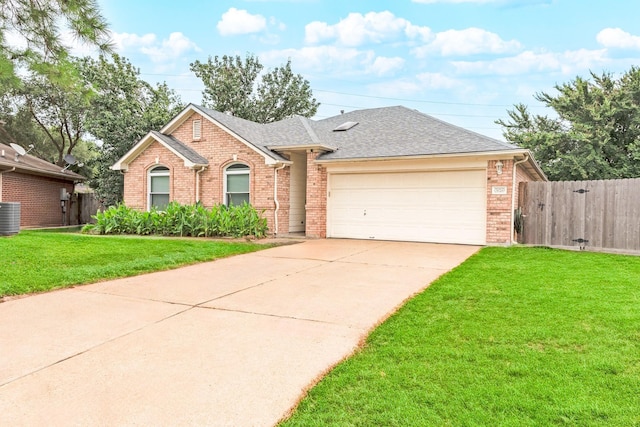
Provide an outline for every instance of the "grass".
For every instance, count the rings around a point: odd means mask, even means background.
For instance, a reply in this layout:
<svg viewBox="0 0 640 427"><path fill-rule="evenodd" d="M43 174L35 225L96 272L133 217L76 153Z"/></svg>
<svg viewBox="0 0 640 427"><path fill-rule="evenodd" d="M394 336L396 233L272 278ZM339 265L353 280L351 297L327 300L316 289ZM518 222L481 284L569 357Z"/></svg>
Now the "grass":
<svg viewBox="0 0 640 427"><path fill-rule="evenodd" d="M225 242L209 240L148 237L114 236L91 236L73 233L66 229L61 231L23 231L14 236L0 238L0 251L3 255L2 270L0 277L0 297L45 291L65 287L154 271L171 269L180 266L255 251L269 247L270 245L245 242Z"/></svg>
<svg viewBox="0 0 640 427"><path fill-rule="evenodd" d="M340 364L311 391L284 426L547 426L640 426L640 257L516 247L512 248L486 248L437 281L374 331L357 354Z"/></svg>

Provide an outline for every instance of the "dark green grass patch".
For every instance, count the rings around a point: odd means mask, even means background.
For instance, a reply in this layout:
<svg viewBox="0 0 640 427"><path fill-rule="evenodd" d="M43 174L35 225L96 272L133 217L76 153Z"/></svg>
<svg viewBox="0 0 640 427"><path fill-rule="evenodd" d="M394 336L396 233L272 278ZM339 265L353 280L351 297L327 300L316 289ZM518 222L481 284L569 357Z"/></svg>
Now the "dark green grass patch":
<svg viewBox="0 0 640 427"><path fill-rule="evenodd" d="M373 332L360 352L337 367L311 391L284 426L497 426L583 425L594 426L640 426L640 257L518 247L512 248L486 248L434 283Z"/></svg>
<svg viewBox="0 0 640 427"><path fill-rule="evenodd" d="M25 294L113 278L129 276L147 272L170 269L180 266L264 249L271 246L257 243L170 238L119 236L91 236L79 234L41 231L23 231L17 235L0 238L0 251L3 255L2 270L0 274L0 296Z"/></svg>

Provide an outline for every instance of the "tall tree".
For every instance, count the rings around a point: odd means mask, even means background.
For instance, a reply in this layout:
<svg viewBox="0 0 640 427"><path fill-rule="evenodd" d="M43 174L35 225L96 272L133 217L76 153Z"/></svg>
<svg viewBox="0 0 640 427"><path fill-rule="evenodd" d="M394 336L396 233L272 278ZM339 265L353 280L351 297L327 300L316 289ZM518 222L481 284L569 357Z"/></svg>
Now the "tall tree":
<svg viewBox="0 0 640 427"><path fill-rule="evenodd" d="M640 68L633 67L618 79L608 73L597 75L591 72L591 79L577 78L571 82L554 86L558 94L536 93L535 98L554 110L557 117L532 115L524 105L520 104L508 112L509 119L495 121L504 127L503 133L506 139L525 148L531 149L548 177L553 180L606 179L640 177Z"/></svg>
<svg viewBox="0 0 640 427"><path fill-rule="evenodd" d="M299 74L293 74L290 60L284 65L261 75L264 67L254 55L248 54L244 60L239 55L235 56L209 57L207 62L196 61L190 64L191 71L204 82L203 104L218 111L227 112L239 117L261 123L267 123L298 115L310 117L316 113L319 104L314 97L308 81Z"/></svg>
<svg viewBox="0 0 640 427"><path fill-rule="evenodd" d="M0 116L4 123L0 128L0 142L6 144L15 143L29 149L30 154L61 166L65 164L64 159L65 154L73 154L79 163L87 164L90 159L95 156L94 143L86 138L84 126L91 92L79 78L72 62L65 65L71 67L65 83L60 83L56 78L52 82L47 75L33 74L25 78L19 88L10 88L0 95ZM81 168L76 165L72 169L86 176L91 175L91 170L86 167Z"/></svg>
<svg viewBox="0 0 640 427"><path fill-rule="evenodd" d="M85 135L85 125L92 92L79 78L74 63L63 61L69 69L63 71L67 76L64 83L60 83L57 79L50 80L49 76L35 74L23 82L22 89L18 92L24 100L22 108L27 110L31 116L36 126L45 137L45 141L50 148L55 148L55 158L50 160L59 165L64 166L64 156L72 153Z"/></svg>
<svg viewBox="0 0 640 427"><path fill-rule="evenodd" d="M0 85L18 86L20 81L16 74L16 67L25 66L42 74L58 75L61 71L57 67L58 60L68 58L68 48L63 41L63 34L60 28L61 23L69 33L83 43L96 46L105 52L111 49L107 22L102 15L95 0L0 0Z"/></svg>
<svg viewBox="0 0 640 427"><path fill-rule="evenodd" d="M109 58L102 56L98 59L85 58L80 61L80 71L85 80L96 93L92 98L86 126L88 131L99 140L100 154L94 165L95 169L95 176L89 183L97 192L106 205L112 205L122 200L123 188L123 176L118 172L109 168L150 130L158 130L183 108L179 96L164 83L153 86L141 79L139 71L125 58L114 54Z"/></svg>
<svg viewBox="0 0 640 427"><path fill-rule="evenodd" d="M31 152L47 160L60 163L65 153L69 153L81 142L82 122L75 120L74 115L83 114L82 109L77 109L78 103L88 92L78 85L77 73L69 57L69 48L64 42L67 35L83 43L94 46L104 52L111 51L107 22L102 16L95 0L0 0L0 92L1 102L0 119L7 124L0 129L0 140L24 145L35 144L35 149Z"/></svg>

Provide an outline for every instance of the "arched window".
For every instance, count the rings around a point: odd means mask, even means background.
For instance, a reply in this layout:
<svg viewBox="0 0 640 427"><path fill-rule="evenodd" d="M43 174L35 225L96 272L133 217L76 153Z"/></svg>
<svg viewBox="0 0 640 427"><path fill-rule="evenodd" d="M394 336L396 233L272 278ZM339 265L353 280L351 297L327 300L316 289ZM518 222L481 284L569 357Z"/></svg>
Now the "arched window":
<svg viewBox="0 0 640 427"><path fill-rule="evenodd" d="M168 168L164 166L157 166L149 171L148 200L149 209L154 206L158 209L165 209L170 200L170 172Z"/></svg>
<svg viewBox="0 0 640 427"><path fill-rule="evenodd" d="M249 182L250 170L249 166L240 163L236 163L229 166L224 170L225 196L225 203L227 206L240 205L245 202L250 204L250 186Z"/></svg>

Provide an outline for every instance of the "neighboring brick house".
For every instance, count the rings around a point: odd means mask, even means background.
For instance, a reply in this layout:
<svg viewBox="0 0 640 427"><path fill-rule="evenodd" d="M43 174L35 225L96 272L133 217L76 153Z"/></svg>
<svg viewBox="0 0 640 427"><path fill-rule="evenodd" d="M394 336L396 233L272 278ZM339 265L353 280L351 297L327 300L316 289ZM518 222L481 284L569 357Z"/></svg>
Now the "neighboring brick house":
<svg viewBox="0 0 640 427"><path fill-rule="evenodd" d="M272 234L304 233L309 237L354 238L476 244L510 244L513 240L513 211L516 205L515 191L520 181L547 180L528 150L469 131L401 106L359 110L316 121L298 116L270 124L259 124L199 106L190 104L159 132L151 131L111 168L124 172L124 203L141 211L173 200L188 204L198 201L207 206L248 202L264 213Z"/></svg>
<svg viewBox="0 0 640 427"><path fill-rule="evenodd" d="M63 168L28 154L21 156L11 146L0 143L0 202L20 202L20 227L39 227L68 225L70 221L70 195L65 202L65 212L63 217L61 198L62 190L69 195L74 193L74 184L86 179L82 176L67 169L63 172Z"/></svg>

